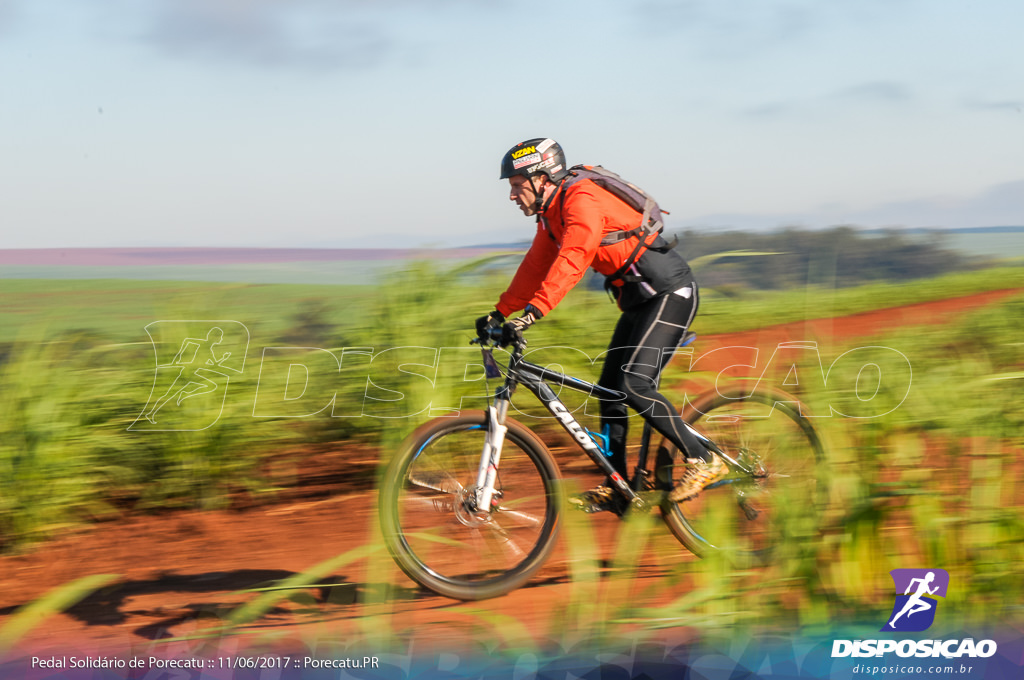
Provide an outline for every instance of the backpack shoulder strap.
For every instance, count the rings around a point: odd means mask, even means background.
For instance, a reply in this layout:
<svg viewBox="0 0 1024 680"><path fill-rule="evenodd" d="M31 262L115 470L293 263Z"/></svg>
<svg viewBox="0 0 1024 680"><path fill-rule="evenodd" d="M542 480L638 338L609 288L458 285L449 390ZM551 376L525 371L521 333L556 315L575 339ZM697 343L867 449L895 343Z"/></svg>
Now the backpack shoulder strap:
<svg viewBox="0 0 1024 680"><path fill-rule="evenodd" d="M569 169L569 176L562 185L567 188L584 179L588 179L603 189L611 193L641 214L639 225L632 230L622 230L608 235L602 239L601 246L608 246L633 237L638 237L644 242L649 234L661 232L663 228L662 211L653 197L635 185L626 181L620 176L600 166L577 165Z"/></svg>

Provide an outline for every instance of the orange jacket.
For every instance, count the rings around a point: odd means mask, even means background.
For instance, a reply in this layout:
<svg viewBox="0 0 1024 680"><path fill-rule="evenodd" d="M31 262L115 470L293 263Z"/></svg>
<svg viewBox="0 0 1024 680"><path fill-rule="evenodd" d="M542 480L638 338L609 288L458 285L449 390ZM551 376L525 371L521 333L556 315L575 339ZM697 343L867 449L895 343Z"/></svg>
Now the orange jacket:
<svg viewBox="0 0 1024 680"><path fill-rule="evenodd" d="M565 189L559 187L549 204L538 216L538 228L532 243L507 290L500 297L496 309L507 317L531 304L546 316L581 279L589 267L606 276L615 273L632 254L637 244L636 238L629 238L607 246L599 246L603 237L617 231L634 229L640 225L641 214L613 194L584 178ZM647 240L648 245L658 237L652 233Z"/></svg>

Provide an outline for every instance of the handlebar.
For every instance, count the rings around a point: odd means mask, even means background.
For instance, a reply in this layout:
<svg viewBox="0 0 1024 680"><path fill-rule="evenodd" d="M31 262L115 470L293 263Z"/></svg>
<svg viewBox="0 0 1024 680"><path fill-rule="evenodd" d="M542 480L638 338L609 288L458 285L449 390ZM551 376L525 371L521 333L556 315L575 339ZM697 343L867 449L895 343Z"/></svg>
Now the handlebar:
<svg viewBox="0 0 1024 680"><path fill-rule="evenodd" d="M502 342L503 338L503 329L500 327L485 329L485 334L472 339L469 344L476 344L480 345L484 348L491 347L499 347L503 348L510 345L513 347L515 355L521 354L527 343L520 333L519 342L506 343Z"/></svg>

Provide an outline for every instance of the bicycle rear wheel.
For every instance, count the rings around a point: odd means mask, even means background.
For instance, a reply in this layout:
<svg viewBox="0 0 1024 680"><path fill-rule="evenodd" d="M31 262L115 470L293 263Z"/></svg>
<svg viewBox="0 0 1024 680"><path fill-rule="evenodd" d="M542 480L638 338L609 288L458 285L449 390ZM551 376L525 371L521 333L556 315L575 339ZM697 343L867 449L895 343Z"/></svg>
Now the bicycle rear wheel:
<svg viewBox="0 0 1024 680"><path fill-rule="evenodd" d="M819 437L795 397L773 390L750 390L748 386L737 385L703 395L683 413L684 419L724 451L730 459L731 474L690 500L676 503L665 501L661 509L670 530L689 550L702 557L717 551L739 565L762 564L770 560L782 543L809 538L816 534L827 495L826 481L822 474L824 450ZM685 462L670 442L663 441L672 459L671 475L678 481Z"/></svg>
<svg viewBox="0 0 1024 680"><path fill-rule="evenodd" d="M554 547L559 527L560 494L558 469L545 445L526 427L508 419L491 509L480 511L475 506L475 484L487 426L487 415L481 411L450 418L438 418L415 431L389 466L380 492L379 507L384 540L398 566L417 583L442 595L461 600L476 600L500 596L524 584L543 564Z"/></svg>

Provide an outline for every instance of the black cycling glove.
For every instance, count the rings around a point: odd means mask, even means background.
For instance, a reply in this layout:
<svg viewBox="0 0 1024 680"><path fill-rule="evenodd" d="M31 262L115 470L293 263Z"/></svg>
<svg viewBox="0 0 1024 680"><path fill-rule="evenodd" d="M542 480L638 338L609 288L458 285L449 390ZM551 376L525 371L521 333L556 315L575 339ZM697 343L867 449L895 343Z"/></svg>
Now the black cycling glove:
<svg viewBox="0 0 1024 680"><path fill-rule="evenodd" d="M501 327L505 320L505 318L499 311L495 310L485 316L478 318L475 323L478 336L482 338L486 337L487 333L490 329Z"/></svg>
<svg viewBox="0 0 1024 680"><path fill-rule="evenodd" d="M508 345L517 342L522 342L522 333L539 319L543 317L542 313L532 305L527 305L522 316L507 322L502 325L502 345Z"/></svg>

